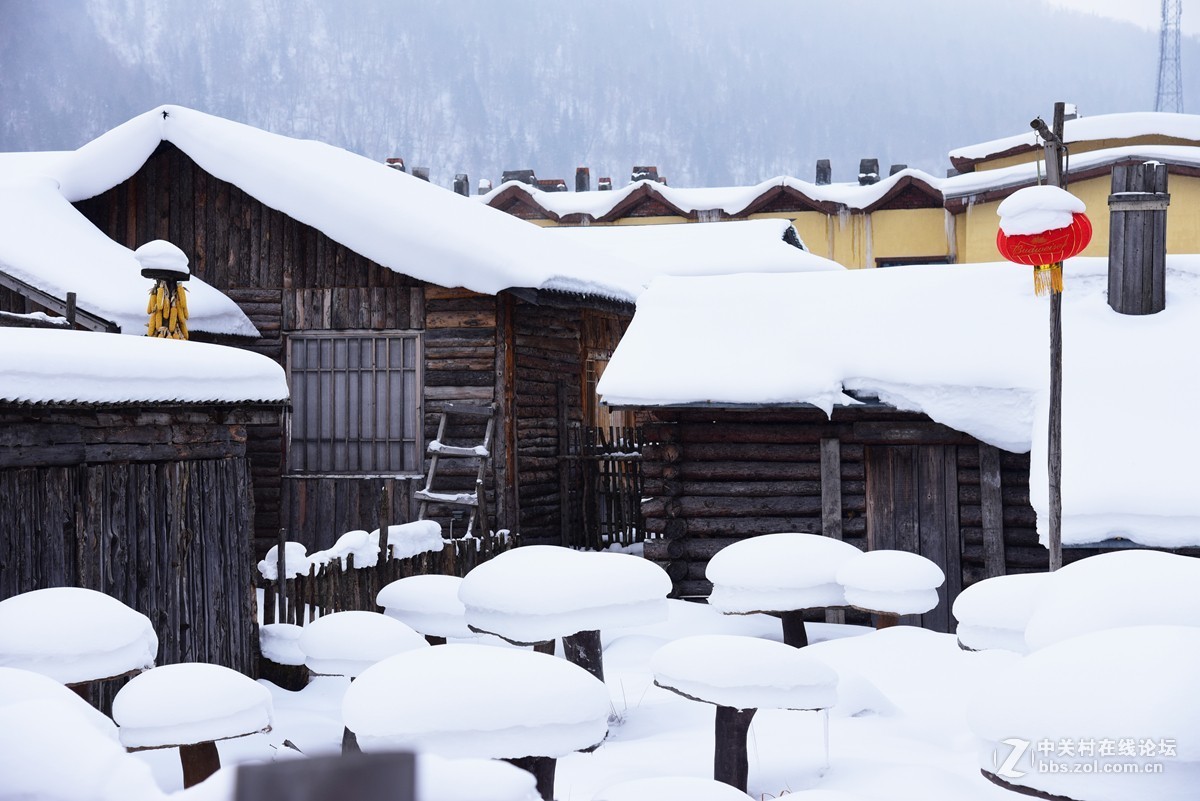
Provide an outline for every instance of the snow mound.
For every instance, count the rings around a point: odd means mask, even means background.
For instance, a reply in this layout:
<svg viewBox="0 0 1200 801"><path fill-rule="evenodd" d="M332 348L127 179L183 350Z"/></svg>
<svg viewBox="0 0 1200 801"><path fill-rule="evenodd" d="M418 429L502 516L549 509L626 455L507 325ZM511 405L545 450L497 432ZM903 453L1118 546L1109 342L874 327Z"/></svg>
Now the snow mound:
<svg viewBox="0 0 1200 801"><path fill-rule="evenodd" d="M1070 564L1055 572L1025 629L1025 640L1029 650L1034 651L1063 640L1102 629L1151 624L1200 626L1200 559L1149 550L1127 550L1100 554Z"/></svg>
<svg viewBox="0 0 1200 801"><path fill-rule="evenodd" d="M12 704L43 700L61 704L74 710L84 717L91 726L105 736L115 741L118 739L117 728L111 720L62 684L42 674L20 669L0 667L0 707Z"/></svg>
<svg viewBox="0 0 1200 801"><path fill-rule="evenodd" d="M370 533L364 530L354 530L342 534L331 548L308 555L310 563L323 568L337 559L343 571L347 569L348 558L353 556L355 568L368 567L377 564L380 550L378 531Z"/></svg>
<svg viewBox="0 0 1200 801"><path fill-rule="evenodd" d="M175 245L165 240L153 240L138 247L134 252L134 257L142 268L180 273L186 276L191 275L188 266L189 260L185 253Z"/></svg>
<svg viewBox="0 0 1200 801"><path fill-rule="evenodd" d="M660 567L640 557L612 552L584 552L556 546L526 546L505 552L471 570L460 585L459 598L465 607L468 626L519 643L534 643L580 632L612 627L654 623L667 618L666 596L672 589L671 580Z"/></svg>
<svg viewBox="0 0 1200 801"><path fill-rule="evenodd" d="M998 205L997 213L1000 217L1000 228L1008 235L1034 235L1071 226L1073 213L1083 213L1087 210L1084 203L1064 189L1051 185L1040 185L1018 189Z"/></svg>
<svg viewBox="0 0 1200 801"><path fill-rule="evenodd" d="M532 774L509 763L490 759L446 758L431 754L418 754L416 768L416 801L478 801L485 798L489 801L541 801L541 796L537 793L535 780Z"/></svg>
<svg viewBox="0 0 1200 801"><path fill-rule="evenodd" d="M736 635L697 635L672 641L661 647L651 658L651 667L657 685L698 700L737 709L771 708L805 710L831 708L837 701L838 675L834 670L798 649L777 642Z"/></svg>
<svg viewBox="0 0 1200 801"><path fill-rule="evenodd" d="M895 550L876 550L858 555L846 560L837 571L837 582L844 586L846 602L856 608L899 615L924 613L938 604L938 589L945 581L945 574L934 562L917 554Z"/></svg>
<svg viewBox="0 0 1200 801"><path fill-rule="evenodd" d="M289 541L284 543L284 578L288 579L308 574L312 566L312 562L307 553L306 547L302 543ZM276 581L279 577L279 559L278 544L269 549L264 559L258 563L258 569L263 578L269 581Z"/></svg>
<svg viewBox="0 0 1200 801"><path fill-rule="evenodd" d="M355 677L370 666L388 657L410 650L428 647L428 642L414 630L398 620L376 612L356 611L345 611L322 616L304 627L297 644L305 656L304 664L315 674Z"/></svg>
<svg viewBox="0 0 1200 801"><path fill-rule="evenodd" d="M706 567L706 577L714 584L709 604L724 612L737 614L764 611L785 611L846 605L845 593L837 580L837 572L847 560L862 556L861 550L842 541L817 535L790 532L755 536L729 545L713 556Z"/></svg>
<svg viewBox="0 0 1200 801"><path fill-rule="evenodd" d="M1032 573L998 576L980 581L961 592L953 604L953 615L958 620L957 635L960 645L973 650L1001 649L1023 654L1028 650L1025 641L1025 629L1037 606L1050 584L1054 573Z"/></svg>
<svg viewBox="0 0 1200 801"><path fill-rule="evenodd" d="M295 624L279 623L259 625L260 639L260 649L263 657L278 664L285 665L299 666L305 663L304 653L299 647L298 642L304 628Z"/></svg>
<svg viewBox="0 0 1200 801"><path fill-rule="evenodd" d="M1194 691L1196 665L1200 664L1200 628L1165 625L1116 628L1089 633L1049 646L1025 657L980 692L968 714L970 727L979 740L979 764L983 770L1001 775L1010 784L1058 796L1095 801L1116 801L1133 798L1179 801L1193 799L1200 782L1200 695ZM1104 764L1139 765L1138 772L1109 772ZM1055 761L1062 769L1050 772L1038 766ZM1060 744L1072 745L1074 754L1059 754ZM1025 748L1014 764L1007 764L1016 748ZM1088 768L1073 773L1070 766L1088 763ZM1163 764L1161 774L1149 766Z"/></svg>
<svg viewBox="0 0 1200 801"><path fill-rule="evenodd" d="M392 525L387 528L387 540L386 545L392 547L392 558L397 559L409 558L427 552L440 552L445 545L440 524L431 520L422 520L401 524ZM377 529L370 534L376 542L380 541L381 532Z"/></svg>
<svg viewBox="0 0 1200 801"><path fill-rule="evenodd" d="M381 589L376 598L377 605L384 608L384 613L404 623L422 634L439 637L468 638L476 636L467 626L465 619L466 609L457 595L462 582L460 577L430 574L409 576L392 582Z"/></svg>
<svg viewBox="0 0 1200 801"><path fill-rule="evenodd" d="M159 667L136 676L118 692L113 702L113 717L119 727L121 743L128 748L159 748L231 738L269 730L272 724L273 710L270 693L265 687L237 672L221 666L201 663L183 663Z"/></svg>
<svg viewBox="0 0 1200 801"><path fill-rule="evenodd" d="M354 732L364 752L408 747L446 756L500 758L531 756L558 757L599 744L606 736L610 702L606 686L582 668L549 655L522 650L470 644L452 644L411 651L391 657L363 671L346 692L342 708L345 725Z"/></svg>
<svg viewBox="0 0 1200 801"><path fill-rule="evenodd" d="M66 684L80 683L117 676L153 666L158 647L158 640L149 618L106 594L83 588L57 587L32 591L0 601L0 666L35 671Z"/></svg>
<svg viewBox="0 0 1200 801"><path fill-rule="evenodd" d="M747 801L748 795L727 784L710 779L679 776L661 776L625 781L609 786L593 797L592 801Z"/></svg>
<svg viewBox="0 0 1200 801"><path fill-rule="evenodd" d="M78 705L40 696L34 699L0 706L0 799L7 801L159 801L167 797L157 786L149 766L127 753L120 744L97 729Z"/></svg>

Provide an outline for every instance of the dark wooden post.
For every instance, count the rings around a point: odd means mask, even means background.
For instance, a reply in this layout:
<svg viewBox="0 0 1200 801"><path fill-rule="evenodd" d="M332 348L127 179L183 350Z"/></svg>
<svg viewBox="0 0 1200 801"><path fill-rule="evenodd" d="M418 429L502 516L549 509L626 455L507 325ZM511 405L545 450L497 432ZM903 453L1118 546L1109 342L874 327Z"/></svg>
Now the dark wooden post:
<svg viewBox="0 0 1200 801"><path fill-rule="evenodd" d="M1048 439L1049 513L1048 528L1049 570L1054 571L1062 567L1061 522L1061 373L1062 351L1061 316L1061 294L1051 289L1050 294L1050 385ZM1053 130L1048 130L1040 117L1031 123L1045 141L1045 156L1048 184L1066 189L1066 177L1063 170L1065 148L1062 139L1064 131L1065 103L1057 102L1054 108Z"/></svg>
<svg viewBox="0 0 1200 801"><path fill-rule="evenodd" d="M1111 193L1109 197L1110 223L1108 287L1108 303L1113 310L1123 314L1146 315L1162 311L1165 306L1165 267L1167 210L1170 200L1167 190L1168 174L1166 165L1158 162L1147 162L1142 164L1113 167Z"/></svg>
<svg viewBox="0 0 1200 801"><path fill-rule="evenodd" d="M836 438L823 438L820 442L822 514L822 535L839 540L843 539L843 520L841 474L841 460L840 441ZM845 623L845 613L842 609L826 610L826 623ZM785 641L787 632L787 621L785 617Z"/></svg>
<svg viewBox="0 0 1200 801"><path fill-rule="evenodd" d="M544 801L553 801L554 784L556 771L556 758L540 756L529 756L517 758L507 758L506 761L530 773L534 776L538 793Z"/></svg>
<svg viewBox="0 0 1200 801"><path fill-rule="evenodd" d="M590 630L575 633L562 638L565 655L568 661L587 670L603 683L604 677L601 639L599 630Z"/></svg>
<svg viewBox="0 0 1200 801"><path fill-rule="evenodd" d="M557 385L557 410L558 464L560 515L560 545L569 547L573 542L570 529L571 521L570 486L569 477L570 473L569 446L569 405L567 381L561 378Z"/></svg>
<svg viewBox="0 0 1200 801"><path fill-rule="evenodd" d="M756 709L736 709L724 706L716 706L715 723L714 779L734 787L743 792L747 791L748 775L747 734Z"/></svg>
<svg viewBox="0 0 1200 801"><path fill-rule="evenodd" d="M984 571L985 579L1006 574L1006 562L1003 523L1003 506L1002 481L999 448L981 442L978 447L979 453Z"/></svg>

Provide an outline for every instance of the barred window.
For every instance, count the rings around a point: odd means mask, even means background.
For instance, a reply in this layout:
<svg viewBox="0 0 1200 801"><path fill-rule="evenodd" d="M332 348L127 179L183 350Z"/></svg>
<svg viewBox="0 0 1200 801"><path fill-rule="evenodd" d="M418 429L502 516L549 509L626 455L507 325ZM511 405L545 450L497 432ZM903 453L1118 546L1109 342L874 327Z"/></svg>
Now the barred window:
<svg viewBox="0 0 1200 801"><path fill-rule="evenodd" d="M321 332L292 334L288 342L288 366L293 408L290 420L289 470L296 473L416 473L422 470L421 437L421 336L418 332L397 334Z"/></svg>

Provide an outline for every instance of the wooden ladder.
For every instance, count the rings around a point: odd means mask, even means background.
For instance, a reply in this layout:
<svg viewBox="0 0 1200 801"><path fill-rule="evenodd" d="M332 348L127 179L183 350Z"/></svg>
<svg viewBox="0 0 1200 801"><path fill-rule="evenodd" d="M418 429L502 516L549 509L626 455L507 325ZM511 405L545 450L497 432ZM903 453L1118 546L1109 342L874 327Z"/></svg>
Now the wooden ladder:
<svg viewBox="0 0 1200 801"><path fill-rule="evenodd" d="M481 405L446 403L441 413L436 436L427 447L427 454L431 456L424 487L415 492L414 496L419 502L418 520L425 520L429 503L465 507L470 509L466 530L463 536L470 536L477 523L483 530L480 535L486 534L488 516L484 480L489 462L496 404ZM432 488L441 458L477 458L479 463L473 492L440 492ZM450 416L462 417L486 418L485 434L481 443L473 446L450 446L443 442Z"/></svg>

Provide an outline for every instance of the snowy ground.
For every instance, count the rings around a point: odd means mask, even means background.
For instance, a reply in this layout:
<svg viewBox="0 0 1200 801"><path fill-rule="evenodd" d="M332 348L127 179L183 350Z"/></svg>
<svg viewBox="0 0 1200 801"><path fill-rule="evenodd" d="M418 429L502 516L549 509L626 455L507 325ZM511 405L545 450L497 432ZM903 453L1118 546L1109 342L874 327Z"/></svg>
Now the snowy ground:
<svg viewBox="0 0 1200 801"><path fill-rule="evenodd" d="M829 716L830 763L824 767L823 724L820 713L765 710L757 713L749 735L749 792L756 800L785 796L802 801L849 801L853 799L888 801L967 801L1016 798L986 781L977 770L976 743L967 726L965 705L1019 657L1005 652L965 652L958 648L954 637L902 626L877 632L857 627L811 624L809 653L839 671L839 703ZM604 633L606 677L614 711L608 740L594 752L559 759L556 787L558 801L589 801L604 787L634 778L665 775L712 777L714 706L686 700L654 685L648 665L652 653L665 641L690 634L733 633L781 640L780 621L763 615L723 616L705 605L673 601L667 623ZM223 761L278 759L295 755L279 746L285 738L309 754L336 751L341 741L340 701L349 682L336 678L320 678L298 693L271 687L275 705L275 729L270 733L220 743ZM150 764L160 785L169 791L181 787L180 769L174 751L148 751L136 755ZM219 799L218 791L202 795Z"/></svg>

